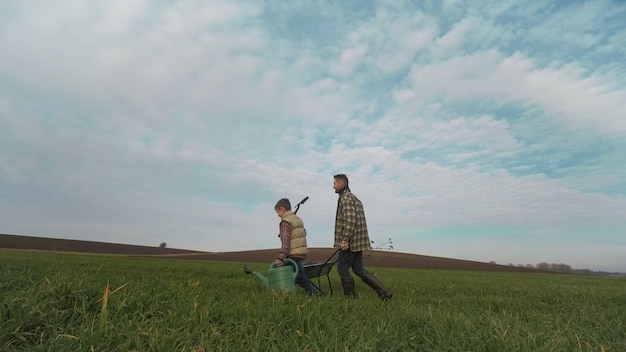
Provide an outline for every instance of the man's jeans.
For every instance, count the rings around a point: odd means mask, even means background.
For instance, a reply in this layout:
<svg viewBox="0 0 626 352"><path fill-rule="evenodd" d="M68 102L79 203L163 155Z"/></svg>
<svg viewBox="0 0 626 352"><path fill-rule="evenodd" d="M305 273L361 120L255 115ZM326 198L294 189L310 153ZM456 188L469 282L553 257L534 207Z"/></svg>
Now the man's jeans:
<svg viewBox="0 0 626 352"><path fill-rule="evenodd" d="M339 251L338 258L338 272L342 281L351 280L352 278L349 271L350 267L356 276L362 278L366 271L363 266L362 251L354 252L350 251L350 249Z"/></svg>

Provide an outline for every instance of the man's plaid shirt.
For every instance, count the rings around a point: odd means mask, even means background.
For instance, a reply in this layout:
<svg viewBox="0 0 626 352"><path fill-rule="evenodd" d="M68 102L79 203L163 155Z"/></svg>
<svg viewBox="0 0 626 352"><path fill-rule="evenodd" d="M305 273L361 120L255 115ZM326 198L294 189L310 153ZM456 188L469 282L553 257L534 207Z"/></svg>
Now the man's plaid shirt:
<svg viewBox="0 0 626 352"><path fill-rule="evenodd" d="M363 206L360 200L346 188L339 196L335 224L335 235L334 246L339 247L342 241L348 242L351 251L356 252L370 249L370 243Z"/></svg>

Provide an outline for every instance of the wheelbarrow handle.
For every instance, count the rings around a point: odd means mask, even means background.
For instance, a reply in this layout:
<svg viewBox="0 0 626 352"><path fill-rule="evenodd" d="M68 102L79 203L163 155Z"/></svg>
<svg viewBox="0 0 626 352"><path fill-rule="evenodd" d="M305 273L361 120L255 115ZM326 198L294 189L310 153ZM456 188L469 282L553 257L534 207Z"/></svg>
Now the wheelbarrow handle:
<svg viewBox="0 0 626 352"><path fill-rule="evenodd" d="M294 214L298 214L297 213L301 204L303 204L310 198L307 196L299 202L296 206L294 212Z"/></svg>

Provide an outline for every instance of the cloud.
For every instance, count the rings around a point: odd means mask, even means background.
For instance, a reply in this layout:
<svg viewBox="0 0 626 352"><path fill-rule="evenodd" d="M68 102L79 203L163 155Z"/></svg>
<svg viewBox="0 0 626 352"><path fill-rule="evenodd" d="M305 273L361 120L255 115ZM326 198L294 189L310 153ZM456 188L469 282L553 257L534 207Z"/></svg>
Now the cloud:
<svg viewBox="0 0 626 352"><path fill-rule="evenodd" d="M446 3L384 2L373 4L317 3L156 2L139 1L128 4L118 1L102 3L49 2L4 4L0 24L0 173L2 232L104 240L220 250L275 247L276 218L271 207L279 197L312 197L303 210L312 246L330 246L336 197L331 187L333 173L349 173L353 190L364 202L373 238L397 238L401 248L417 252L429 247L441 256L479 254L489 261L493 252L479 250L492 239L499 249L545 236L551 249L565 236L575 242L557 255L567 260L596 225L609 224L597 232L603 239L614 241L615 228L624 225L624 138L626 114L623 55L622 5L606 2L584 4ZM467 238L485 230L485 237Z"/></svg>
<svg viewBox="0 0 626 352"><path fill-rule="evenodd" d="M435 64L413 66L407 86L395 92L396 102L416 105L415 101L423 103L444 98L448 103L473 99L485 100L494 105L509 103L520 104L528 108L539 108L550 118L558 119L562 123L578 130L595 130L603 134L622 133L626 132L626 125L620 117L626 113L626 106L622 103L626 97L626 91L612 83L595 76L583 77L581 68L574 65L562 67L535 68L532 60L518 53L504 58L499 52L489 51L461 57L457 57Z"/></svg>

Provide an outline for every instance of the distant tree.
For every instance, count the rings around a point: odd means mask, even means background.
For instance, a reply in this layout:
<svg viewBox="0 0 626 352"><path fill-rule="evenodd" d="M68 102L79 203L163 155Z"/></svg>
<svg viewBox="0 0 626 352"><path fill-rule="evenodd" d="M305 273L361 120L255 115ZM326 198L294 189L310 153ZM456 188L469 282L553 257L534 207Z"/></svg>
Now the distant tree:
<svg viewBox="0 0 626 352"><path fill-rule="evenodd" d="M573 270L571 266L563 263L549 263L543 262L536 265L536 268L540 270L555 272L564 273L569 273L573 272Z"/></svg>
<svg viewBox="0 0 626 352"><path fill-rule="evenodd" d="M572 272L572 268L571 266L566 264L562 264L562 268L563 272L568 273Z"/></svg>
<svg viewBox="0 0 626 352"><path fill-rule="evenodd" d="M492 260L488 263L495 265L496 263L496 262Z"/></svg>
<svg viewBox="0 0 626 352"><path fill-rule="evenodd" d="M375 242L372 240L370 240L371 246L372 251L368 251L367 258L372 258L372 254L373 255L373 259L378 263L382 261L382 259L380 255L375 254L376 251L381 250L388 250L390 251L394 249L392 239L390 238L389 237L388 241L380 245L376 246L374 246Z"/></svg>
<svg viewBox="0 0 626 352"><path fill-rule="evenodd" d="M166 248L167 245L166 242L161 242L163 243L160 243L159 247L162 248Z"/></svg>
<svg viewBox="0 0 626 352"><path fill-rule="evenodd" d="M384 243L380 245L374 247L375 242L372 240L370 240L370 241L372 245L372 249L377 250L385 249L388 250L393 250L393 243L391 237L390 237L387 242Z"/></svg>
<svg viewBox="0 0 626 352"><path fill-rule="evenodd" d="M564 273L568 273L572 271L571 267L569 265L561 263L559 264L555 263L551 263L550 266L550 270L556 272Z"/></svg>

